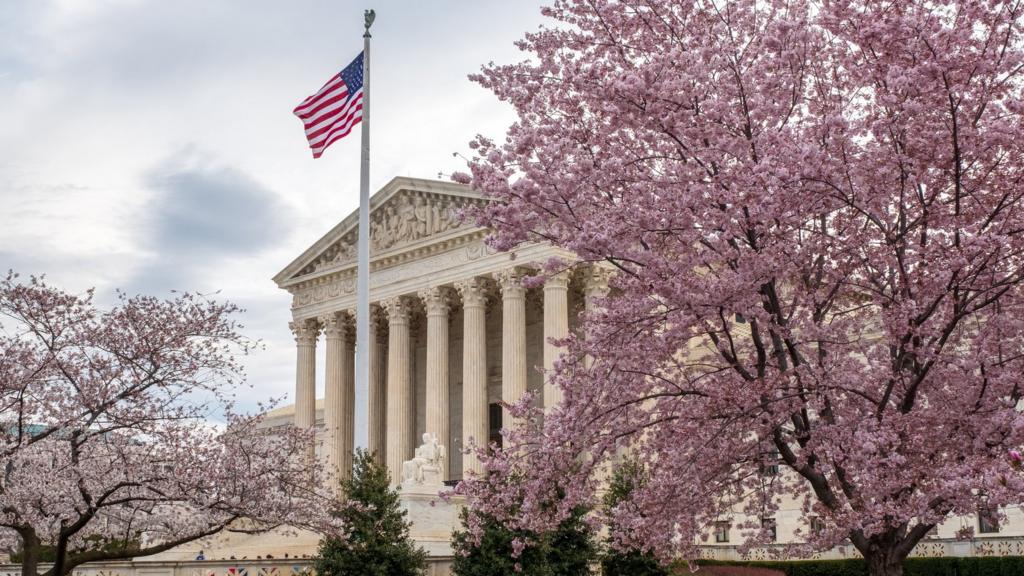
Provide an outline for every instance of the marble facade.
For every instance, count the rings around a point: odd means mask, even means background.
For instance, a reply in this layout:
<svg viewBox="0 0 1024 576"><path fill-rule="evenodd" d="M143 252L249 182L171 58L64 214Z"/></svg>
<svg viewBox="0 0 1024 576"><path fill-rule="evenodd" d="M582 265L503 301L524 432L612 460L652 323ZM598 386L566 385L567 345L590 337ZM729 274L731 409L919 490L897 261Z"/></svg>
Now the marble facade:
<svg viewBox="0 0 1024 576"><path fill-rule="evenodd" d="M510 253L496 253L484 244L486 230L459 216L464 210L487 202L478 193L456 183L397 177L371 197L371 228L370 297L372 310L368 404L368 448L378 453L398 484L403 462L410 459L423 433L434 435L449 450L442 473L445 480L456 480L480 467L474 456L461 453L471 442L479 445L495 438L502 422L509 423L508 413L497 416L496 403L516 401L528 392L536 392L537 402L548 408L559 401L557 389L544 385L542 369L551 367L560 350L547 339L566 336L576 321L575 317L600 275L562 273L546 279L542 286L528 289L521 280L551 258L572 259L571 254L544 244L525 245ZM320 455L337 476L350 470L354 439L354 327L357 214L350 215L273 278L277 285L293 295L291 328L296 341L295 425L317 427L315 392L318 369L325 371Z"/></svg>
<svg viewBox="0 0 1024 576"><path fill-rule="evenodd" d="M402 463L412 458L424 432L433 435L446 449L441 474L449 482L481 469L478 460L462 451L471 441L479 444L496 438L501 425L510 422L497 403L515 401L530 391L545 409L560 402L559 390L543 381L561 350L550 342L577 329L577 314L608 293L608 269L585 268L547 277L539 287L527 288L521 280L551 258L573 261L573 255L544 244L524 245L509 253L496 253L483 244L487 230L457 218L460 211L486 202L474 191L454 183L396 177L371 198L371 322L367 445L385 461L396 485L402 480ZM296 344L296 405L272 412L272 422L288 421L320 430L319 454L339 475L350 469L354 435L354 335L356 214L351 214L275 277L276 284L292 294L292 328ZM968 553L986 550L987 540L998 554L1024 550L1024 514L1018 505L1005 510L1006 522L994 532L981 534L978 516L950 517L919 548L922 555L960 554L956 535L972 525L979 533ZM403 504L416 525L414 532L433 557L448 555L447 539L457 516L455 508L435 507L436 485L404 490ZM742 538L737 527L746 518L737 510L723 518L705 544L708 557L739 559ZM778 546L758 549L765 558L780 551L782 545L799 542L803 527L799 501L785 501L771 521L777 526ZM325 391L320 409L315 394L316 372L324 369ZM821 557L845 557L853 552L840 547Z"/></svg>

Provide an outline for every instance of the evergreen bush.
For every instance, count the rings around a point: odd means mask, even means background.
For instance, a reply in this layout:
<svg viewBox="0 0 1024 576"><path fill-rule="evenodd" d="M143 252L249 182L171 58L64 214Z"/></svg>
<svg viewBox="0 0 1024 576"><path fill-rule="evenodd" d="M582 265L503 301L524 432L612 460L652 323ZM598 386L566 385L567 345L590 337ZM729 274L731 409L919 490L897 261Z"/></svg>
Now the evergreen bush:
<svg viewBox="0 0 1024 576"><path fill-rule="evenodd" d="M607 541L601 559L601 568L603 576L668 576L671 570L659 562L651 553L640 550L620 550L611 546L611 542ZM606 513L610 517L612 510L627 498L642 480L642 469L636 462L627 460L618 466L603 498L603 503ZM609 533L615 532L616 527L610 524Z"/></svg>
<svg viewBox="0 0 1024 576"><path fill-rule="evenodd" d="M958 557L908 558L904 563L904 576L1017 576L1024 575L1024 557L1020 556L992 557ZM699 561L703 565L730 565L769 568L781 571L788 576L868 576L867 564L861 558L840 560L769 561L730 562L726 561Z"/></svg>
<svg viewBox="0 0 1024 576"><path fill-rule="evenodd" d="M481 513L464 509L461 514L462 529L453 533L452 542L454 553L452 572L455 576L503 576L517 574L532 576L575 576L588 574L590 565L596 560L596 551L591 530L584 520L586 510L581 508L576 510L552 532L539 535L533 532L512 530L488 516L480 516L483 522L483 532L479 544L474 543L468 531L469 515ZM518 556L514 556L513 541L517 538L529 543Z"/></svg>
<svg viewBox="0 0 1024 576"><path fill-rule="evenodd" d="M315 572L320 576L413 576L422 574L426 568L426 553L421 549L416 548L409 534L410 524L406 518L406 512L400 509L398 492L391 487L388 470L368 451L360 449L355 452L352 477L342 482L344 497L342 505L336 513L344 521L349 533L347 538L326 538L321 542L318 555L314 561Z"/></svg>

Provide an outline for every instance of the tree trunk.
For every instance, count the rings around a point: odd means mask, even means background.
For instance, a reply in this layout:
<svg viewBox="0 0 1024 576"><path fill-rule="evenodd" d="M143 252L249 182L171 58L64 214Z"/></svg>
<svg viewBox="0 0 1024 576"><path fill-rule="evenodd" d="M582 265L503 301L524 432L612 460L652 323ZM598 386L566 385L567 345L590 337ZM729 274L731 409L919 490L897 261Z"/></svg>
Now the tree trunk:
<svg viewBox="0 0 1024 576"><path fill-rule="evenodd" d="M19 530L22 541L22 549L21 570L22 576L37 576L39 559L41 544L39 539L35 532L31 528L26 530Z"/></svg>
<svg viewBox="0 0 1024 576"><path fill-rule="evenodd" d="M903 576L903 562L905 555L892 548L876 549L864 555L868 570L870 576Z"/></svg>

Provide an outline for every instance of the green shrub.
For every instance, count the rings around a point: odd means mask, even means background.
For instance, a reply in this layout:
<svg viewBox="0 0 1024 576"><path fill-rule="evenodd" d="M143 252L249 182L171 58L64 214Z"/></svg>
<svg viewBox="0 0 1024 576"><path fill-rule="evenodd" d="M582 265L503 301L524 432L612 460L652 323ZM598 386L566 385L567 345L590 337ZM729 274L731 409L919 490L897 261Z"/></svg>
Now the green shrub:
<svg viewBox="0 0 1024 576"><path fill-rule="evenodd" d="M604 576L668 576L670 570L661 564L651 553L638 550L618 550L612 547L610 542L607 542L601 558L601 571ZM614 507L626 500L630 493L644 480L642 467L634 461L626 460L616 467L614 475L603 498L603 503L606 512L609 516ZM609 532L614 532L616 528L613 524L609 528Z"/></svg>
<svg viewBox="0 0 1024 576"><path fill-rule="evenodd" d="M909 558L904 563L904 576L1024 576L1024 557L1014 556L1006 557L959 557ZM731 565L768 568L782 571L788 576L868 576L867 565L861 558L841 560L771 561L732 562L728 561L699 561L703 565Z"/></svg>
<svg viewBox="0 0 1024 576"><path fill-rule="evenodd" d="M422 574L426 568L426 553L415 547L409 535L410 524L400 506L398 492L390 486L388 470L367 451L360 449L355 454L352 477L342 483L345 496L345 505L335 513L345 521L350 533L346 539L326 538L321 542L318 555L314 560L315 572L321 576L412 576Z"/></svg>
<svg viewBox="0 0 1024 576"><path fill-rule="evenodd" d="M865 562L861 559L845 559L843 560L816 560L782 561L698 561L703 565L732 565L771 569L780 571L789 576L867 576L868 572Z"/></svg>
<svg viewBox="0 0 1024 576"><path fill-rule="evenodd" d="M957 576L1015 576L1024 575L1024 557L973 557L957 558L959 570Z"/></svg>
<svg viewBox="0 0 1024 576"><path fill-rule="evenodd" d="M958 558L951 558L942 557L938 558L909 558L904 561L904 576L957 576L957 562Z"/></svg>
<svg viewBox="0 0 1024 576"><path fill-rule="evenodd" d="M580 508L550 533L539 535L531 532L511 530L489 516L483 515L483 535L478 545L473 543L468 533L469 514L482 514L465 509L461 512L462 528L453 534L452 543L454 554L452 573L456 576L503 576L517 574L528 576L575 576L587 574L589 566L595 559L596 552L591 531L583 520L587 510ZM514 558L512 542L516 537L532 543L523 549L518 558Z"/></svg>

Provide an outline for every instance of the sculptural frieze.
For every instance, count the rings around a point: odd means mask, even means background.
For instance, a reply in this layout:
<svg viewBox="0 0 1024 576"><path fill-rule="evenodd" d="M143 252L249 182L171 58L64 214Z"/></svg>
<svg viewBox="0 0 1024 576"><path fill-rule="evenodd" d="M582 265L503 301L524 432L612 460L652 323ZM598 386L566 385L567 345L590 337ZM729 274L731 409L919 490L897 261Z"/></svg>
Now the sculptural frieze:
<svg viewBox="0 0 1024 576"><path fill-rule="evenodd" d="M416 195L402 195L387 204L383 211L378 211L372 216L370 240L372 250L385 250L398 246L411 243L429 236L443 233L460 226L459 211L467 205L467 200L456 198L442 198L418 194Z"/></svg>
<svg viewBox="0 0 1024 576"><path fill-rule="evenodd" d="M397 195L384 205L376 209L371 216L370 237L371 251L380 252L414 243L422 239L467 226L460 218L459 212L477 200L408 192ZM315 260L300 271L296 276L302 276L340 266L356 259L356 231L352 230L324 251Z"/></svg>

